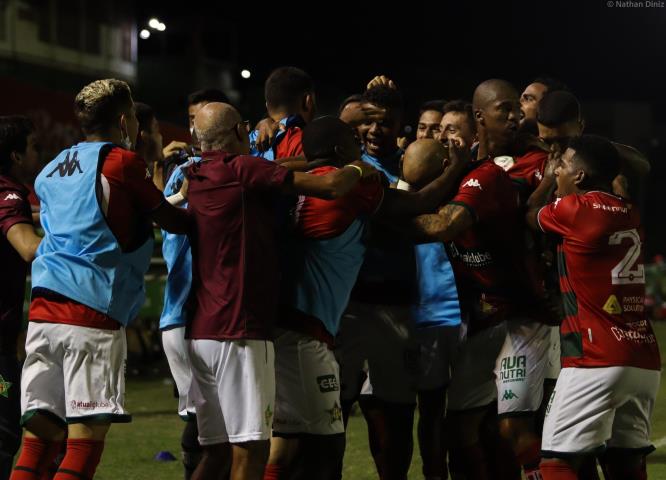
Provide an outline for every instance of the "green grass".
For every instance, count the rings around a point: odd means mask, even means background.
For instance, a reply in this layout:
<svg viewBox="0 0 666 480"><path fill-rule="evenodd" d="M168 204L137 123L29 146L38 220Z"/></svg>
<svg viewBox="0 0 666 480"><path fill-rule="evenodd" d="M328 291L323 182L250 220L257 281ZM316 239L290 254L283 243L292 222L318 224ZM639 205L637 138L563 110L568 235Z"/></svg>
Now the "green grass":
<svg viewBox="0 0 666 480"><path fill-rule="evenodd" d="M114 425L108 436L104 455L95 478L99 480L115 480L120 478L128 480L174 480L182 478L179 438L184 424L175 414L176 406L170 381L160 380L129 380L127 387L127 406L133 415L133 423ZM362 416L353 416L350 420L347 436L344 476L345 480L369 480L377 478L367 443L367 431ZM663 378L654 412L652 439L656 440L666 437L666 383ZM649 479L666 480L666 445L648 457ZM420 479L421 461L416 447L409 476L410 480ZM654 324L662 351L666 353L666 323ZM163 450L170 451L179 461L159 462L153 459L156 453Z"/></svg>

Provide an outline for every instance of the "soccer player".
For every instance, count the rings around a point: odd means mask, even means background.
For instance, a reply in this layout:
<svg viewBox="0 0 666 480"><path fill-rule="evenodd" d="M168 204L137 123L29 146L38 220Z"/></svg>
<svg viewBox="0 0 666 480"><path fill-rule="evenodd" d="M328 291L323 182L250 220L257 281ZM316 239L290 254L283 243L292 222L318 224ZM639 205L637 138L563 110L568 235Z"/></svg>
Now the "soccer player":
<svg viewBox="0 0 666 480"><path fill-rule="evenodd" d="M521 114L520 127L523 132L533 135L538 134L536 122L537 118L537 107L539 102L546 93L561 90L568 90L567 86L558 80L550 77L541 76L537 78L527 85L525 89L520 96L520 106Z"/></svg>
<svg viewBox="0 0 666 480"><path fill-rule="evenodd" d="M539 132L539 137L555 151L561 154L570 139L578 137L583 133L585 126L579 102L574 95L566 91L555 91L545 95L539 104L537 112L537 124ZM620 156L621 164L620 174L613 181L614 192L626 199L630 199L635 202L640 199L645 177L650 172L650 165L646 158L637 150L629 146L613 142Z"/></svg>
<svg viewBox="0 0 666 480"><path fill-rule="evenodd" d="M417 193L407 193L392 189L384 189L378 179L363 182L348 194L338 199L322 200L308 196L300 197L294 219L296 228L288 237L283 248L284 261L282 307L278 322L280 333L275 342L276 362L276 401L271 452L264 480L286 478L293 459L297 454L306 460L304 478L336 479L344 451L345 441L339 387L339 370L332 349L342 315L363 260L365 249L362 239L368 217L383 218L414 214L432 210L455 185L459 173L465 166L458 163L442 176L442 169ZM323 175L335 171L361 154L350 126L335 117L324 117L308 124L303 133L304 152L308 161L324 165L308 171L312 175ZM439 162L443 160L443 146L434 140L422 140L440 153Z"/></svg>
<svg viewBox="0 0 666 480"><path fill-rule="evenodd" d="M301 142L303 127L314 118L316 107L314 88L314 83L309 75L299 68L287 66L275 69L266 80L264 90L268 117L262 121L263 125L250 133L251 148L251 154L270 160L302 156L303 152Z"/></svg>
<svg viewBox="0 0 666 480"><path fill-rule="evenodd" d="M192 238L193 272L192 292L193 310L189 315L186 333L193 376L191 389L196 409L200 443L204 449L203 457L192 477L196 480L212 478L217 475L229 451L232 458L231 477L241 479L261 479L268 453L268 445L275 406L275 378L272 328L277 311L279 276L275 232L274 203L279 193L297 193L336 199L351 190L362 177L375 174L371 167L359 160L325 176L291 172L274 162L248 155L250 144L247 130L238 112L228 104L212 103L201 109L195 118L195 129L202 148L202 160L189 168L188 210L193 213L196 225Z"/></svg>
<svg viewBox="0 0 666 480"><path fill-rule="evenodd" d="M436 214L418 217L414 225L424 240L446 242L455 273L466 338L454 363L454 369L448 392L448 415L459 458L463 459L465 473L473 478L489 478L488 460L480 442L479 428L488 405L497 400L497 391L493 370L506 335L506 321L531 304L532 287L529 283L524 258L524 245L516 192L509 176L492 161L495 157L506 154L512 146L518 126L519 112L515 90L506 81L490 80L479 85L475 91L473 102L479 141L477 160L460 184L458 194Z"/></svg>
<svg viewBox="0 0 666 480"><path fill-rule="evenodd" d="M549 201L553 176L549 171L527 216L530 226L563 239L558 248L558 264L565 316L561 327L562 349L562 369L548 407L543 432L541 469L544 480L577 479L578 469L585 457L602 452L602 465L606 479L647 479L645 456L654 449L649 441L650 419L660 381L660 355L655 335L644 311L645 277L642 252L643 239L639 213L631 203L612 193L612 182L621 169L617 151L609 141L600 137L584 135L572 140L554 170L557 200L539 209Z"/></svg>
<svg viewBox="0 0 666 480"><path fill-rule="evenodd" d="M443 114L444 100L431 100L422 104L419 111L419 118L416 131L416 139L430 138L431 139L438 139L440 134L440 124Z"/></svg>
<svg viewBox="0 0 666 480"><path fill-rule="evenodd" d="M416 397L415 379L412 373L413 344L410 333L412 326L410 308L413 302L415 287L415 268L413 244L400 238L399 234L374 223L369 232L366 255L336 340L336 357L340 365L342 407L345 419L357 398L368 425L370 447L380 478L403 478L408 472L413 449L412 429ZM400 162L403 152L397 145L403 109L402 97L399 91L386 83L372 86L364 94L364 104L374 109L375 114L358 127L363 143L362 159L382 173L387 184L397 185L400 172ZM371 381L364 379L363 369L366 361Z"/></svg>
<svg viewBox="0 0 666 480"><path fill-rule="evenodd" d="M418 359L417 395L419 415L418 424L418 438L423 466L422 471L426 480L448 479L446 436L444 420L446 408L446 393L453 359L457 353L461 319L460 310L453 271L443 243L435 242L415 246L416 269L418 289L417 299L412 309L415 326L414 337L419 346ZM418 140L407 148L403 159L402 172L404 180L397 187L418 191L435 178L443 171L448 151L440 143Z"/></svg>
<svg viewBox="0 0 666 480"><path fill-rule="evenodd" d="M150 106L144 103L136 102L135 106L138 125L138 131L135 151L146 163L156 186L162 191L164 188L164 174L163 139L160 130L159 124L154 111Z"/></svg>
<svg viewBox="0 0 666 480"><path fill-rule="evenodd" d="M41 239L35 232L27 190L24 185L32 183L39 170L39 153L33 124L28 118L21 116L2 116L0 122L0 262L4 266L0 289L0 479L7 480L11 472L14 456L19 448L21 436L20 417L20 368L17 356L17 345L23 319L23 305L27 271Z"/></svg>
<svg viewBox="0 0 666 480"><path fill-rule="evenodd" d="M477 143L478 139L476 132L476 125L472 105L464 100L453 100L445 104L443 108L443 114L440 125L440 134L439 138L444 144L452 138L460 139L463 143L471 148Z"/></svg>
<svg viewBox="0 0 666 480"><path fill-rule="evenodd" d="M142 159L132 152L138 129L130 88L124 81L108 79L93 82L82 89L75 98L75 111L86 140L63 151L40 172L35 185L41 204L41 222L45 233L32 266L32 297L26 346L26 357L21 380L22 423L25 429L22 451L12 474L11 480L33 480L40 477L60 448L60 444L67 434L67 451L54 480L70 480L93 477L104 447L104 439L111 423L131 421L124 407L124 371L126 352L124 326L135 318L144 300L144 274L148 269L153 248L152 221L168 230L185 233L189 227L188 215L168 204L153 183Z"/></svg>

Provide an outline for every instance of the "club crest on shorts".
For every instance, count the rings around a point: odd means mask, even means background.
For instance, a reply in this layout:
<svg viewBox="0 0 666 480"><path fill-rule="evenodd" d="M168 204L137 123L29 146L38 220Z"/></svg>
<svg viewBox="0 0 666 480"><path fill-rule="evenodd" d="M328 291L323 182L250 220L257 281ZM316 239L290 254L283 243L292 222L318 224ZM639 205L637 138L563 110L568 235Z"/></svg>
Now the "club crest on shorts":
<svg viewBox="0 0 666 480"><path fill-rule="evenodd" d="M340 405L336 402L335 402L332 408L327 410L325 410L329 413L330 419L330 423L331 425L338 421L342 421L342 411Z"/></svg>
<svg viewBox="0 0 666 480"><path fill-rule="evenodd" d="M4 379L2 375L0 375L0 396L7 398L9 397L9 390L12 385L12 382L9 382Z"/></svg>

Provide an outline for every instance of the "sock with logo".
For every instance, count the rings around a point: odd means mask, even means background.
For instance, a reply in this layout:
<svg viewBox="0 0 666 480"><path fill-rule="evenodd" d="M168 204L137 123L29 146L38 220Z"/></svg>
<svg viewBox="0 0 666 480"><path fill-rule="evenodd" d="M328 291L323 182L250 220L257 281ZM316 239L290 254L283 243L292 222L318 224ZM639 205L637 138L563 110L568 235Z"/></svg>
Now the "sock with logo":
<svg viewBox="0 0 666 480"><path fill-rule="evenodd" d="M91 479L93 478L104 448L104 442L90 439L67 439L67 452L53 480L72 480Z"/></svg>
<svg viewBox="0 0 666 480"><path fill-rule="evenodd" d="M22 450L9 480L42 480L47 473L48 468L60 451L61 442L50 442L37 438L24 436L23 441Z"/></svg>
<svg viewBox="0 0 666 480"><path fill-rule="evenodd" d="M578 476L576 471L572 466L565 462L561 461L549 461L547 462L541 462L540 469L541 473L544 480L578 480Z"/></svg>
<svg viewBox="0 0 666 480"><path fill-rule="evenodd" d="M540 442L535 441L525 449L517 455L517 460L523 468L525 474L526 480L542 480L542 476L539 469L540 459L541 461L540 451L541 449Z"/></svg>

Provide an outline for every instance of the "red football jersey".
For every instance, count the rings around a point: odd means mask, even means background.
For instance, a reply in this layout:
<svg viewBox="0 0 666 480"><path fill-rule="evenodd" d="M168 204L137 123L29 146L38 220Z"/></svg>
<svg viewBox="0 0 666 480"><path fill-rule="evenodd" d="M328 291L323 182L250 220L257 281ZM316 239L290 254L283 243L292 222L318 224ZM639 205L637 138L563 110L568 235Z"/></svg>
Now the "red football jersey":
<svg viewBox="0 0 666 480"><path fill-rule="evenodd" d="M537 217L542 230L562 236L562 241L558 249L558 263L565 315L561 328L562 367L590 367L627 366L660 370L660 359L657 341L644 309L645 275L641 248L643 240L639 211L622 198L603 192L594 191L579 195L568 195L541 209Z"/></svg>
<svg viewBox="0 0 666 480"><path fill-rule="evenodd" d="M525 203L530 194L537 188L542 181L548 158L548 153L540 149L529 149L524 155L514 157L515 163L507 171L512 180L518 185L521 192L521 202Z"/></svg>
<svg viewBox="0 0 666 480"><path fill-rule="evenodd" d="M525 240L518 207L518 196L507 173L491 161L487 160L476 163L460 184L458 192L450 203L465 206L476 219L476 223L446 246L454 269L463 314L470 316L470 330L477 330L488 327L505 319L507 315L532 310L531 299L535 299L526 269L523 256Z"/></svg>

